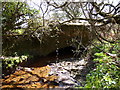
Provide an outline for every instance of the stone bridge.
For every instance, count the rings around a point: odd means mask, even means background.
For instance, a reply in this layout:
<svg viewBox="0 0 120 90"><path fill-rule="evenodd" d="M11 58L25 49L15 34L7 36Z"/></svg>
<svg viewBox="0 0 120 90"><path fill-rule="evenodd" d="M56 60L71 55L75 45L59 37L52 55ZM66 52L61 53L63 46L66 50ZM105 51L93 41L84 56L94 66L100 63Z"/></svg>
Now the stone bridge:
<svg viewBox="0 0 120 90"><path fill-rule="evenodd" d="M89 44L89 40L93 39L94 38L90 38L94 36L93 32L90 32L89 27L89 25L85 25L79 24L80 25L74 24L65 24L61 25L58 25L54 27L50 26L48 28L43 30L43 29L38 30L32 34L30 35L14 35L4 36L3 34L3 54L7 55L11 55L16 52L20 55L25 54L30 54L34 55L45 56L53 52L57 49L59 49L71 46L75 47L74 46L75 42L75 38L79 41L85 46Z"/></svg>

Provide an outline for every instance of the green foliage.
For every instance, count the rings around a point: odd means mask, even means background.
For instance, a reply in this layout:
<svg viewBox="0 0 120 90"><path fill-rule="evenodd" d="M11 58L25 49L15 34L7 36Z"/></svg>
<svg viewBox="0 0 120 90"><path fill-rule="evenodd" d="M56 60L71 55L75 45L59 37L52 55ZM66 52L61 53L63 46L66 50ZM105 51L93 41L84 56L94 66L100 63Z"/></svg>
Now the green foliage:
<svg viewBox="0 0 120 90"><path fill-rule="evenodd" d="M10 68L18 66L16 65L18 64L22 62L22 61L27 59L29 57L24 55L23 56L19 56L11 57L7 57L2 60L2 65L3 69L7 69Z"/></svg>
<svg viewBox="0 0 120 90"><path fill-rule="evenodd" d="M13 30L17 29L21 29L23 24L27 23L27 19L32 18L33 18L34 15L38 14L38 11L34 9L31 9L26 2L3 2L2 5L2 30L3 34L6 34L12 31Z"/></svg>
<svg viewBox="0 0 120 90"><path fill-rule="evenodd" d="M25 30L23 29L17 29L15 30L10 31L14 33L15 33L19 35L19 34L23 34Z"/></svg>
<svg viewBox="0 0 120 90"><path fill-rule="evenodd" d="M104 45L102 44L98 45L99 49L99 50L94 47L93 50L95 54L94 55L95 59L94 57L94 61L96 62L96 68L89 73L86 77L87 81L85 87L86 88L120 88L120 64L118 63L120 60L119 53L118 53L120 49L120 47L119 43L114 44L110 44L109 43L105 44ZM112 56L114 53L116 56L117 57ZM110 55L106 54L109 53L110 53ZM105 51L100 51L103 50ZM96 49L96 53L95 51Z"/></svg>

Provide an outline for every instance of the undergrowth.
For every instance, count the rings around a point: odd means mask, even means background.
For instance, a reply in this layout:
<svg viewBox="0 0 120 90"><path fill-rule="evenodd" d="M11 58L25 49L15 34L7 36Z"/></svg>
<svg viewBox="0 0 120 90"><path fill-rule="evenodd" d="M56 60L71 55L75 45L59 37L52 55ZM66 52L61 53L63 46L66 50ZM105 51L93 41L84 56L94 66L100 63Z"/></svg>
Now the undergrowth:
<svg viewBox="0 0 120 90"><path fill-rule="evenodd" d="M2 69L2 74L3 78L4 76L9 74L13 72L14 72L15 68L21 63L26 60L28 60L26 59L30 56L26 55L21 55L23 56L13 56L15 57L9 56L10 57L6 56L8 57L4 56L1 56L2 62L2 67L1 65Z"/></svg>
<svg viewBox="0 0 120 90"><path fill-rule="evenodd" d="M6 69L13 68L11 67L17 66L17 64L22 62L22 61L27 59L28 56L26 56L22 55L24 56L20 56L10 57L4 57L2 61L2 65L3 63L2 67Z"/></svg>
<svg viewBox="0 0 120 90"><path fill-rule="evenodd" d="M115 44L108 43L104 44L98 43L96 44L94 44L96 45L91 48L93 49L91 49L94 54L93 55L94 59L92 60L95 62L95 66L96 68L91 71L89 72L91 73L87 74L86 79L86 83L84 87L79 87L82 88L120 88L120 43L113 43Z"/></svg>

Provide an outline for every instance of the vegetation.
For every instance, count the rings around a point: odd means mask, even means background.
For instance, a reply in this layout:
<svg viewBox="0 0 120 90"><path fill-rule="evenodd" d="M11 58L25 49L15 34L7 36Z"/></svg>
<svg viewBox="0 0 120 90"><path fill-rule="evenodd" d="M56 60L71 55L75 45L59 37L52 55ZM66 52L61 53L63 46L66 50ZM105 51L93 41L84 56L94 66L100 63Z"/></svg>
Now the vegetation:
<svg viewBox="0 0 120 90"><path fill-rule="evenodd" d="M24 24L26 24L28 20L31 20L29 19L34 18L35 15L38 14L38 10L30 8L28 4L26 2L22 3L24 2L3 2L2 5L2 30L3 34L11 34L12 32L17 30L18 29L22 31L23 31L24 28L25 30Z"/></svg>
<svg viewBox="0 0 120 90"><path fill-rule="evenodd" d="M97 67L94 70L90 71L90 72L86 77L87 81L86 82L85 88L120 88L120 71L119 73L120 69L120 53L119 55L120 47L120 43L118 43L112 44L108 43L104 45L103 44L99 44L97 47L99 48L99 50L94 47L93 49L94 53L94 62L96 62L95 66ZM103 51L100 50L105 50Z"/></svg>
<svg viewBox="0 0 120 90"><path fill-rule="evenodd" d="M50 2L44 2L46 3L40 2L42 3L38 6L41 12L42 12L42 16L39 16L39 10L34 9L30 7L27 3L28 2L3 2L2 5L2 31L3 35L15 35L15 34L23 36L22 40L23 39L25 34L31 35L29 36L34 36L34 34L30 32L35 32L38 39L41 38L42 34L44 34L44 32L42 32L43 31L46 24L46 28L51 22L57 29L56 20L59 24L70 23L76 23L80 22L81 23L84 21L88 23L90 27L89 28L88 32L90 32L94 33L94 40L90 41L90 45L91 47L89 51L87 52L92 52L91 56L95 59L92 60L95 62L95 68L92 70L90 72L86 77L86 83L84 87L78 87L81 88L120 88L120 1L117 5L113 5L113 3L97 2L78 3L72 2L68 2L58 3L53 0L50 0ZM6 58L3 58L2 63L3 69L6 70L10 68L17 67L19 63L23 62L22 61L27 59L31 55L20 55L22 56L15 55L15 57L13 52L13 57L6 57L6 55L2 56ZM78 38L75 37L76 41L81 41L76 43L79 43L77 44L82 46L81 43L82 37L78 39ZM53 11L52 17L49 17L49 19L46 19L49 12ZM8 47L6 44L7 49L12 47L16 44L16 40L15 43L11 45L11 41L10 43L11 47ZM43 9L42 5L46 5ZM83 46L88 51L87 47ZM14 38L17 40L18 36ZM58 45L61 42L57 42ZM40 33L39 31L40 29L41 31ZM90 38L92 37L91 35Z"/></svg>
<svg viewBox="0 0 120 90"><path fill-rule="evenodd" d="M15 67L14 68L17 66L17 65L25 60L27 60L28 56L22 55L22 56L8 57L4 57L3 60L2 64L4 64L2 66L4 70L11 68Z"/></svg>
<svg viewBox="0 0 120 90"><path fill-rule="evenodd" d="M25 31L28 31L29 29L30 24L32 26L33 23L30 21L34 21L32 20L36 18L35 17L39 12L40 11L30 7L27 3L28 2L2 2L2 34L3 36L6 35L23 35ZM26 61L28 57L32 57L27 54L22 55L18 56L16 52L14 54L13 52L11 56L7 56L6 58L6 55L0 56L3 57L2 60L2 69L5 71L11 69L9 68L14 68L18 66L18 64L24 61L25 59ZM4 39L6 38L3 37L3 48L4 46L4 42L5 44ZM3 49L3 53L4 55L4 51ZM10 43L13 41L9 42ZM14 42L13 44L15 44Z"/></svg>

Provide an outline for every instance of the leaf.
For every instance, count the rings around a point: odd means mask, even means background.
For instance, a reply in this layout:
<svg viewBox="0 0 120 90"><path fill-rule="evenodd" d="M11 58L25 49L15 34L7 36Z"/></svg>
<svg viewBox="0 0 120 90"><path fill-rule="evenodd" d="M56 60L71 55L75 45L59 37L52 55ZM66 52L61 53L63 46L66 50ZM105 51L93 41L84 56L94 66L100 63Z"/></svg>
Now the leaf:
<svg viewBox="0 0 120 90"><path fill-rule="evenodd" d="M107 56L102 52L98 53L93 54L96 56L101 56L102 57Z"/></svg>

